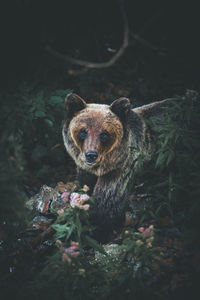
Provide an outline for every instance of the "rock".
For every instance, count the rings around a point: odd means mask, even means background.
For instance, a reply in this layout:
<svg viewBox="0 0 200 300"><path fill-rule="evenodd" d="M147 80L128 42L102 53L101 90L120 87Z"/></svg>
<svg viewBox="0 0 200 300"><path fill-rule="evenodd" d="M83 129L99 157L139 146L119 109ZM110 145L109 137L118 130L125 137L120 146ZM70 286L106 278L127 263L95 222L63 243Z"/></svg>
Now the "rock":
<svg viewBox="0 0 200 300"><path fill-rule="evenodd" d="M49 219L44 216L37 216L33 219L32 224L32 226L34 230L46 230L53 221L53 219Z"/></svg>
<svg viewBox="0 0 200 300"><path fill-rule="evenodd" d="M119 245L117 244L105 244L107 245L103 245L103 247L106 253L115 260L118 260L119 255L123 252L121 251L123 250L119 249ZM99 262L103 261L106 257L105 254L98 252L100 251L95 251L95 260Z"/></svg>
<svg viewBox="0 0 200 300"><path fill-rule="evenodd" d="M62 198L59 198L55 199L55 200L51 202L51 208L55 210L61 210L59 209L69 208L70 205L69 202L64 201Z"/></svg>
<svg viewBox="0 0 200 300"><path fill-rule="evenodd" d="M39 193L29 199L26 203L26 207L30 210L35 210L43 214L48 212L50 205L50 203L60 197L60 193L56 190L46 185L43 185L40 190Z"/></svg>

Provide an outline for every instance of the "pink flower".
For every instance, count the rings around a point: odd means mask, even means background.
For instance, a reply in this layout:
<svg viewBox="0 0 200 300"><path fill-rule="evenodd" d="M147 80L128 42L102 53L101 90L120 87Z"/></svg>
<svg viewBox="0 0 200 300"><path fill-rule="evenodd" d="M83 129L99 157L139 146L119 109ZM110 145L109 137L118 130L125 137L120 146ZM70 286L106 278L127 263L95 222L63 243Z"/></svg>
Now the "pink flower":
<svg viewBox="0 0 200 300"><path fill-rule="evenodd" d="M67 202L69 199L70 193L68 192L63 192L61 196L61 199L65 202Z"/></svg>
<svg viewBox="0 0 200 300"><path fill-rule="evenodd" d="M73 200L79 200L80 196L80 194L75 192L71 194L70 199Z"/></svg>
<svg viewBox="0 0 200 300"><path fill-rule="evenodd" d="M71 257L76 257L80 255L80 252L76 250L78 250L78 245L80 245L76 242L72 241L71 244L71 246L67 248L63 247L60 247L60 251L63 252L64 252L62 256L62 260L64 261L68 261L66 262L71 263Z"/></svg>
<svg viewBox="0 0 200 300"><path fill-rule="evenodd" d="M76 246L72 246L70 247L65 249L65 253L70 253L70 254L76 250L77 250L77 247Z"/></svg>
<svg viewBox="0 0 200 300"><path fill-rule="evenodd" d="M86 211L87 210L89 209L90 205L88 204L84 204L86 205L81 205L78 207Z"/></svg>
<svg viewBox="0 0 200 300"><path fill-rule="evenodd" d="M72 241L71 240L71 245L74 246L76 246L78 249L79 243L78 242Z"/></svg>
<svg viewBox="0 0 200 300"><path fill-rule="evenodd" d="M145 229L142 233L142 235L146 237L154 235L153 228L154 230L154 226L152 225L149 226L149 227Z"/></svg>
<svg viewBox="0 0 200 300"><path fill-rule="evenodd" d="M74 257L76 257L80 255L80 252L76 251L78 252L71 252L70 255Z"/></svg>
<svg viewBox="0 0 200 300"><path fill-rule="evenodd" d="M83 191L86 192L88 192L90 188L86 185L83 186Z"/></svg>
<svg viewBox="0 0 200 300"><path fill-rule="evenodd" d="M86 194L82 194L81 196L80 194L80 200L83 202L81 203L88 201L90 197Z"/></svg>
<svg viewBox="0 0 200 300"><path fill-rule="evenodd" d="M63 253L62 258L63 261L66 262L71 263L71 258L65 253Z"/></svg>
<svg viewBox="0 0 200 300"><path fill-rule="evenodd" d="M87 204L83 205L83 203L89 200L89 196L87 194L83 194L81 195L77 193L72 193L70 199L70 205L73 207L79 207L81 209L88 210L89 208L89 204Z"/></svg>
<svg viewBox="0 0 200 300"><path fill-rule="evenodd" d="M80 194L76 193L72 193L70 199L70 204L72 207L79 206L80 202Z"/></svg>
<svg viewBox="0 0 200 300"><path fill-rule="evenodd" d="M144 227L139 227L138 230L139 232L143 233L144 231Z"/></svg>
<svg viewBox="0 0 200 300"><path fill-rule="evenodd" d="M142 233L142 235L146 237L151 235L151 229L150 231L149 227L145 229Z"/></svg>

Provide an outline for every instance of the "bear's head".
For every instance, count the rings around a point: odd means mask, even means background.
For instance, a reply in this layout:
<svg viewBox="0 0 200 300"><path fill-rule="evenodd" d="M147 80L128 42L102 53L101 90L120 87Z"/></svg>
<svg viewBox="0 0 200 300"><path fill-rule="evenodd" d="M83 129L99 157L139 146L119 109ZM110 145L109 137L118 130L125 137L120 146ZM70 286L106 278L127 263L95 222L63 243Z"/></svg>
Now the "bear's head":
<svg viewBox="0 0 200 300"><path fill-rule="evenodd" d="M120 98L114 101L110 106L101 104L87 104L82 98L75 94L69 94L66 99L66 118L63 129L63 135L65 147L78 166L85 170L98 176L101 176L113 170L121 167L127 157L126 149L128 146L129 118L131 109L130 102L127 98Z"/></svg>

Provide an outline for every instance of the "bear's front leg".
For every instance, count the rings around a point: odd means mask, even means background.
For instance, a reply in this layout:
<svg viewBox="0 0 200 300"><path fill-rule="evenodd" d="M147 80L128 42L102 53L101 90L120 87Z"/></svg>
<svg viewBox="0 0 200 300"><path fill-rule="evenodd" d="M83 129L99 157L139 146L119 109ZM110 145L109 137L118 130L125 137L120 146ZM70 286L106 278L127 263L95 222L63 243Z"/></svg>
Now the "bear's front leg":
<svg viewBox="0 0 200 300"><path fill-rule="evenodd" d="M97 182L92 195L95 201L96 207L96 211L94 219L95 224L97 229L97 233L100 233L100 236L109 235L113 230L123 226L125 222L125 212L127 196L126 189L127 191L127 185L130 178L129 174L123 174L126 176L121 175L118 169L114 171L109 173L103 176L97 178Z"/></svg>

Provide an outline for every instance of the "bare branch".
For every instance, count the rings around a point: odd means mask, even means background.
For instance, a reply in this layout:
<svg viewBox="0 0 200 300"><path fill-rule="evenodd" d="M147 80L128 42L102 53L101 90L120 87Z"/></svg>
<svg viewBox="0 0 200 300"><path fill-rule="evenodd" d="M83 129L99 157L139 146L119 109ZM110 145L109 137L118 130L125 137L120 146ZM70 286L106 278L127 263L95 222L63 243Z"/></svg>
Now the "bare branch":
<svg viewBox="0 0 200 300"><path fill-rule="evenodd" d="M155 45L148 41L143 38L137 34L135 34L131 32L130 35L132 38L133 36L133 39L146 47L152 49L152 50L156 50L157 52L158 48L158 47L155 46Z"/></svg>
<svg viewBox="0 0 200 300"><path fill-rule="evenodd" d="M124 7L124 1L122 0L118 0L120 8L122 14L124 30L123 37L123 42L121 46L114 56L109 60L106 62L99 63L97 62L92 62L83 60L75 59L66 55L63 54L53 49L48 45L47 45L45 49L51 54L57 58L60 59L64 60L73 64L89 68L106 68L112 66L123 54L128 46L129 42L129 29L127 16Z"/></svg>

